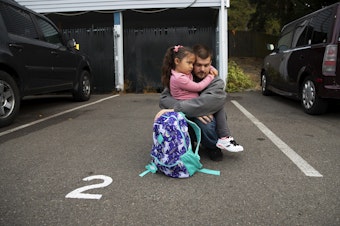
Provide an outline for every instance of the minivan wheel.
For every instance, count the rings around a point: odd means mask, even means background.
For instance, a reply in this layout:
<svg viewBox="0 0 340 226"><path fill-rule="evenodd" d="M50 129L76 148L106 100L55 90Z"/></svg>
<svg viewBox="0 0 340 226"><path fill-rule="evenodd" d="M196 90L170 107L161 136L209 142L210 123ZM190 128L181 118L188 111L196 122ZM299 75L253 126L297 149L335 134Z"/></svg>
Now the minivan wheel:
<svg viewBox="0 0 340 226"><path fill-rule="evenodd" d="M76 88L73 92L73 98L77 101L86 101L90 99L91 93L91 77L89 72L85 70L84 71L83 70L79 79L79 82Z"/></svg>
<svg viewBox="0 0 340 226"><path fill-rule="evenodd" d="M312 115L316 115L325 113L327 111L328 103L327 101L317 96L317 92L316 89L315 84L310 77L307 77L304 81L301 88L301 103L305 112Z"/></svg>
<svg viewBox="0 0 340 226"><path fill-rule="evenodd" d="M261 86L262 94L266 96L270 95L271 94L273 93L267 89L268 85L267 80L268 82L265 72L262 72L261 77Z"/></svg>
<svg viewBox="0 0 340 226"><path fill-rule="evenodd" d="M12 123L14 120L19 111L20 105L20 96L18 87L16 83L12 77L7 73L3 71L0 71L0 127L3 127L8 125Z"/></svg>

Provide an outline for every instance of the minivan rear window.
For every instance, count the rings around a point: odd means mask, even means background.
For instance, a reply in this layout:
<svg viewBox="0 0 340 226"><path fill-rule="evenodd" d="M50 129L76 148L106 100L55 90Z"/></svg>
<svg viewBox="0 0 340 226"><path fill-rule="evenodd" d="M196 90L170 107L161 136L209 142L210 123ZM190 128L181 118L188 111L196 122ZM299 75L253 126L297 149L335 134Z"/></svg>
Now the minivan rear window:
<svg viewBox="0 0 340 226"><path fill-rule="evenodd" d="M311 36L309 39L311 44L315 44L326 43L328 39L328 34L330 31L331 26L334 19L333 17L332 19L333 12L333 8L328 9L316 14L312 19L309 25L310 29L312 29Z"/></svg>

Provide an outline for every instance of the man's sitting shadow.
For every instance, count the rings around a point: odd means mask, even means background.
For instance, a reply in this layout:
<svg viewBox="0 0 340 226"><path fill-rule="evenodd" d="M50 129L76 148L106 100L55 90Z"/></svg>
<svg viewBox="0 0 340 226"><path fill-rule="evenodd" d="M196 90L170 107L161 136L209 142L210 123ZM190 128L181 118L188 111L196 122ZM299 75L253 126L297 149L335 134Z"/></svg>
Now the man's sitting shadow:
<svg viewBox="0 0 340 226"><path fill-rule="evenodd" d="M222 151L222 155L217 154L219 155L214 156L214 154L210 153L215 150L213 150L205 148L201 143L199 149L198 153L202 160L211 160L219 162L220 161L234 161L238 159L239 159L240 156L239 153L235 153L226 151ZM192 148L193 152L195 151L197 143L196 142L192 142Z"/></svg>

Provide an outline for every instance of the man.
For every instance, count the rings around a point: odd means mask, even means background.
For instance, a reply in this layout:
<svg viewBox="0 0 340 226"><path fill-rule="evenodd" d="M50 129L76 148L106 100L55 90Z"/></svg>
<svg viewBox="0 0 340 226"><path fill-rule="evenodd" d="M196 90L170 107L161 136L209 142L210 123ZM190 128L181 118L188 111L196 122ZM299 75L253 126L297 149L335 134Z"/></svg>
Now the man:
<svg viewBox="0 0 340 226"><path fill-rule="evenodd" d="M201 129L202 135L202 145L208 150L208 154L211 160L216 161L222 160L223 155L220 149L216 147L216 145L218 138L216 131L216 124L212 115L223 107L226 101L225 82L216 76L215 79L210 83L206 89L201 92L199 97L190 100L178 101L171 96L169 89L165 88L161 95L159 106L164 109L173 109L176 111L184 112L186 116L193 119ZM195 45L193 49L196 56L196 61L194 65L193 74L198 81L206 77L210 73L212 60L212 53L206 46L200 45ZM239 150L243 150L243 147L237 144L230 134L230 131L227 125L228 134L230 137L230 147L233 148L237 147Z"/></svg>

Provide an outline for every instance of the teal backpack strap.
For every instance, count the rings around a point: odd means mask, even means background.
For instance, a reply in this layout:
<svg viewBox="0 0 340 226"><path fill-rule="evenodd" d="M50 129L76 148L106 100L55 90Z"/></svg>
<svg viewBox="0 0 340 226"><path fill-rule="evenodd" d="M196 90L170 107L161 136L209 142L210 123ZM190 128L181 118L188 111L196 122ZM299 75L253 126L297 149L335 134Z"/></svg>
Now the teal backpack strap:
<svg viewBox="0 0 340 226"><path fill-rule="evenodd" d="M195 133L196 137L197 144L194 152L195 155L198 155L198 152L201 140L201 130L198 125L194 122L188 119L183 112L179 112L185 119L187 122L193 129Z"/></svg>
<svg viewBox="0 0 340 226"><path fill-rule="evenodd" d="M182 115L186 120L188 124L192 127L194 131L196 136L197 144L194 154L199 158L200 158L198 153L201 140L201 130L198 125L194 122L188 119L183 112L180 112ZM197 171L202 173L209 174L213 175L220 176L220 171L216 170L214 170L203 168L199 168L201 169L197 169Z"/></svg>
<svg viewBox="0 0 340 226"><path fill-rule="evenodd" d="M198 169L198 172L205 173L205 174L209 174L213 175L220 176L220 171L218 170L214 170L203 168L202 169Z"/></svg>
<svg viewBox="0 0 340 226"><path fill-rule="evenodd" d="M157 171L157 167L152 161L151 163L145 166L145 167L147 170L138 175L141 177L145 176L146 174L150 172L152 173L156 173Z"/></svg>

